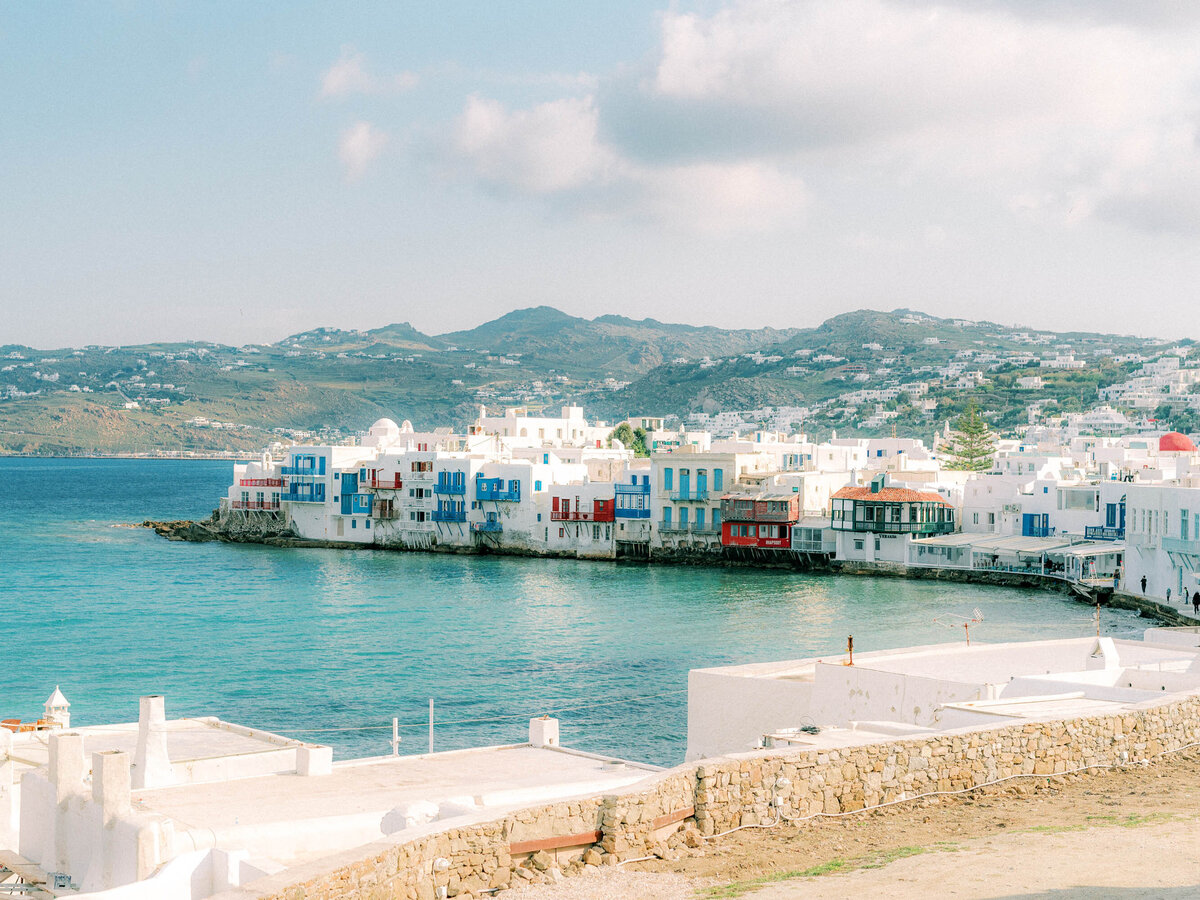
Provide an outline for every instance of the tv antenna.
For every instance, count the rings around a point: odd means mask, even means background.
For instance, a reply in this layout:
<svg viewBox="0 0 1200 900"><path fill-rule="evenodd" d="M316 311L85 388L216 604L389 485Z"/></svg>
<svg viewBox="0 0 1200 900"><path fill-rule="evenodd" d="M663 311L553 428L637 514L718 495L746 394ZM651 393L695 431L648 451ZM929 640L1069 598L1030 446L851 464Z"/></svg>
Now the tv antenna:
<svg viewBox="0 0 1200 900"><path fill-rule="evenodd" d="M984 616L979 608L974 608L970 617L951 613L943 614L934 618L934 623L940 626L950 628L963 628L967 646L970 646L970 629L972 625L981 624L984 620Z"/></svg>

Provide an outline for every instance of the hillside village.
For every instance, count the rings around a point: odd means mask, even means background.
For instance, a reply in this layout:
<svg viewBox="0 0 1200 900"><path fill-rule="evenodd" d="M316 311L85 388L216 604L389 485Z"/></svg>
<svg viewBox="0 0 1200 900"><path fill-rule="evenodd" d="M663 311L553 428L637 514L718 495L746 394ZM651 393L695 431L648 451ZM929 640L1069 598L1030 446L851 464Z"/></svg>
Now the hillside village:
<svg viewBox="0 0 1200 900"><path fill-rule="evenodd" d="M479 405L537 410L580 404L610 422L648 410L671 426L701 429L723 436L761 428L831 436L930 435L974 398L994 430L1017 437L1032 427L1079 427L1111 433L1168 426L1187 433L1200 427L1195 387L1200 367L1192 343L1085 333L1062 334L937 318L906 310L844 314L813 329L724 330L603 316L590 321L542 307L517 311L469 331L430 337L402 324L363 332L320 328L270 344L233 347L203 342L39 351L25 346L0 346L0 452L55 454L255 451L271 442L339 441L354 438L381 416L401 416L424 426L467 426Z"/></svg>

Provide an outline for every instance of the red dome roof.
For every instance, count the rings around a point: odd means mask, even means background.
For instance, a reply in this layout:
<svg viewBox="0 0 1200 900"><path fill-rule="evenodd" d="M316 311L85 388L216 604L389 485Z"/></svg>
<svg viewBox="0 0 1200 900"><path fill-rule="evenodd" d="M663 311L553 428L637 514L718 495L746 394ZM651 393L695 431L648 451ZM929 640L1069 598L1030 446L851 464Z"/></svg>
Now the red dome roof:
<svg viewBox="0 0 1200 900"><path fill-rule="evenodd" d="M1177 432L1169 432L1160 437L1159 442L1159 448L1160 452L1194 452L1197 448L1189 438L1182 434Z"/></svg>

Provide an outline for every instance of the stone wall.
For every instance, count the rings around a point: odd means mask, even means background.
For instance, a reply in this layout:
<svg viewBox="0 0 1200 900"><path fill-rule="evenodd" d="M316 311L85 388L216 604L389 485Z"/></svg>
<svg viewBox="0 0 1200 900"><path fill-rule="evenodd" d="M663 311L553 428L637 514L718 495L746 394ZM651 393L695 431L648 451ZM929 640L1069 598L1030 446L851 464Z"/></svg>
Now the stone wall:
<svg viewBox="0 0 1200 900"><path fill-rule="evenodd" d="M1015 775L1054 775L1085 766L1135 764L1200 741L1200 697L1193 697L1115 715L1056 721L1035 721L988 730L975 730L833 750L764 751L706 760L673 769L620 793L529 808L492 822L452 830L401 844L382 842L309 866L312 876L300 883L272 886L273 878L230 896L276 900L436 900L442 887L447 897L472 897L519 882L556 880L589 865L608 865L643 856L670 858L707 836L745 825L857 810L934 791L962 790Z"/></svg>
<svg viewBox="0 0 1200 900"><path fill-rule="evenodd" d="M1036 721L989 730L977 730L835 750L812 750L786 754L755 754L747 758L710 760L697 763L696 825L705 836L742 825L774 820L777 811L790 818L857 810L934 791L960 790L1017 775L1053 775L1086 766L1136 763L1200 740L1200 698L1195 698L1120 715L1058 721Z"/></svg>

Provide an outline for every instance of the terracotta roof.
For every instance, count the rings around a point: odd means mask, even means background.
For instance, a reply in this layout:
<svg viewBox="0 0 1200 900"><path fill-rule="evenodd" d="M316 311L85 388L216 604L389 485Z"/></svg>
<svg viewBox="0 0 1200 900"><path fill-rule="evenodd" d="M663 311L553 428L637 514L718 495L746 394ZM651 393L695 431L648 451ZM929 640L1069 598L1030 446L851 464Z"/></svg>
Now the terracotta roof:
<svg viewBox="0 0 1200 900"><path fill-rule="evenodd" d="M854 486L847 486L839 490L833 495L833 499L845 499L884 502L916 502L937 503L948 507L952 505L939 495L932 492L925 492L904 488L885 487L874 493L869 486L858 487Z"/></svg>

